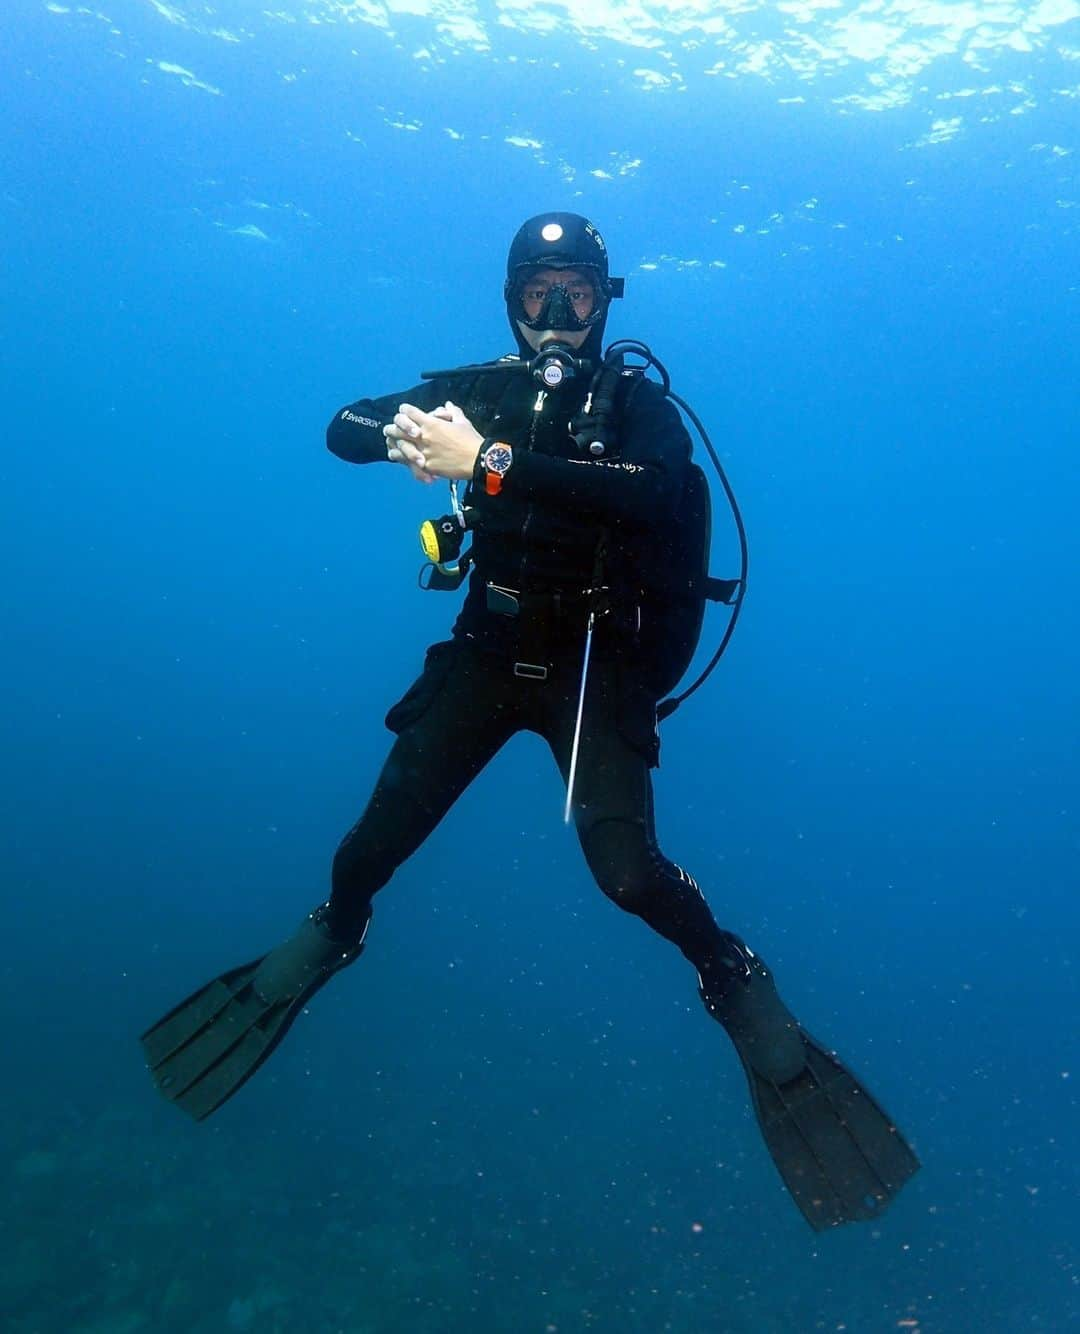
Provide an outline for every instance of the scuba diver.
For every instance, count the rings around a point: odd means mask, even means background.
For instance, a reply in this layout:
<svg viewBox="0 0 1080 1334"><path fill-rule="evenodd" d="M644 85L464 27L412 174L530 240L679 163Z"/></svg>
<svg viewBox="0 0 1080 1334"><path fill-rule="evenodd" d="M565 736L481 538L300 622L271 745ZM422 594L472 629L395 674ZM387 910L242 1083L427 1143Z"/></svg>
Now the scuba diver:
<svg viewBox="0 0 1080 1334"><path fill-rule="evenodd" d="M611 301L623 295L598 229L576 214L552 211L523 223L510 246L503 294L517 353L491 362L429 373L411 390L353 403L336 413L326 433L329 450L348 463L395 462L423 483L449 482L452 512L423 526L427 588L469 587L449 639L429 647L421 674L386 716L395 739L367 806L334 855L330 895L281 946L203 986L143 1035L145 1055L160 1092L198 1120L230 1098L267 1058L316 991L360 955L371 923L373 897L436 827L461 793L516 731L529 729L547 740L566 786L566 818L573 821L589 870L606 896L676 946L694 969L704 1009L725 1029L742 1062L764 1142L797 1205L815 1230L878 1216L920 1164L888 1115L828 1048L812 1039L780 998L769 969L739 937L719 926L694 878L660 851L654 829L651 771L659 762L658 721L679 701L660 703L679 681L697 644L705 598L718 595L707 575L709 532L689 436L669 389L626 362L619 345L605 357L602 340ZM742 595L744 579L728 584L725 601Z"/></svg>

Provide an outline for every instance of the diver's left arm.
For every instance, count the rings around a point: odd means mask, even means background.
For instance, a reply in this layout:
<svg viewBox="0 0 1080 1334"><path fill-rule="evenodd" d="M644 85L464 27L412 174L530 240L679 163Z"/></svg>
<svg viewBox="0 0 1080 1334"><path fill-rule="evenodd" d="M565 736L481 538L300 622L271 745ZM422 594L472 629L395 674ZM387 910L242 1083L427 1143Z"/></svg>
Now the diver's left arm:
<svg viewBox="0 0 1080 1334"><path fill-rule="evenodd" d="M559 458L527 451L516 452L512 464L504 479L504 492L517 498L565 507L601 519L651 526L671 518L684 487L691 449L690 438L675 407L652 381L641 383L621 419L618 458Z"/></svg>

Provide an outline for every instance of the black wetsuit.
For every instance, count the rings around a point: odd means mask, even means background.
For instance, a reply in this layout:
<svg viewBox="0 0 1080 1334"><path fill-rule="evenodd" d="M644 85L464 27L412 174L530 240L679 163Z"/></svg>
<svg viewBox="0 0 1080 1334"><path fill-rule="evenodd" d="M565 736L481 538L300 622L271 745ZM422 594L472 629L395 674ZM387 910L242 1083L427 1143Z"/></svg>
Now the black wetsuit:
<svg viewBox="0 0 1080 1334"><path fill-rule="evenodd" d="M476 478L464 501L476 510L471 584L451 639L429 648L423 673L386 717L397 737L366 810L341 843L334 858L330 919L335 935L356 934L370 914L370 900L435 827L462 791L514 732L528 729L547 739L565 781L569 768L588 611L584 595L601 568L611 610L596 620L574 794L575 824L588 865L604 893L677 945L711 988L740 958L739 942L717 926L693 878L661 854L655 839L650 769L659 761L655 706L660 692L648 634L649 586L659 554L658 533L670 522L687 476L691 444L676 410L652 381L622 386L617 449L603 459L581 454L567 426L583 402L587 385L572 381L557 393L541 397L530 375L508 372L464 382L437 381L375 399L362 399L337 412L326 433L329 449L348 462L386 461L383 429L404 401L430 412L449 398L459 405L481 433L512 444L515 458L498 496L489 496ZM489 608L488 584L515 591L522 611L515 617Z"/></svg>

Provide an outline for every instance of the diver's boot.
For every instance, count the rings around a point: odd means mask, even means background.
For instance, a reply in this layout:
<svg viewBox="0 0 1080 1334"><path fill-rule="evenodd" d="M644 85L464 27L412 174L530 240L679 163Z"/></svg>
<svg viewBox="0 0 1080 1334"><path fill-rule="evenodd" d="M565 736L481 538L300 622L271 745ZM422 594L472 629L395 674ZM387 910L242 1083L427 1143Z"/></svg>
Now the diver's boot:
<svg viewBox="0 0 1080 1334"><path fill-rule="evenodd" d="M796 1077L805 1065L805 1050L798 1023L779 997L771 973L743 942L733 935L725 933L725 951L718 959L707 981L699 973L699 993L708 1011L727 1031L742 1060L770 1082L781 1084Z"/></svg>
<svg viewBox="0 0 1080 1334"><path fill-rule="evenodd" d="M370 917L366 921L358 937L352 940L341 940L330 934L327 907L324 903L305 918L294 935L266 955L258 965L251 979L252 989L267 1006L273 1006L311 995L335 973L355 960L361 951Z"/></svg>
<svg viewBox="0 0 1080 1334"><path fill-rule="evenodd" d="M197 1120L202 1120L233 1095L270 1055L314 994L336 973L359 957L370 920L370 912L358 932L343 940L330 935L326 904L313 911L290 938L254 962L228 971L194 993L145 1033L141 1039L152 1078L162 1094Z"/></svg>
<svg viewBox="0 0 1080 1334"><path fill-rule="evenodd" d="M768 969L737 937L725 934L725 950L706 978L699 974L700 993L707 1010L726 1029L747 1074L754 1111L767 1148L797 1206L814 1229L822 1231L845 1222L877 1218L919 1166L917 1158L884 1110L833 1054L808 1035L781 1000Z"/></svg>

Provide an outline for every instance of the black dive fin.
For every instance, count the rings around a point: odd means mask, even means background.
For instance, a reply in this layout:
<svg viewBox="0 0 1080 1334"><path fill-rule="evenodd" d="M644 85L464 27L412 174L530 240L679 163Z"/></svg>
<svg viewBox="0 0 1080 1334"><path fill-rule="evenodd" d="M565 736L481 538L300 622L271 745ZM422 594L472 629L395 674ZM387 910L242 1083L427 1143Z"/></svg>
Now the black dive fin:
<svg viewBox="0 0 1080 1334"><path fill-rule="evenodd" d="M720 960L722 982L711 993L702 982L701 995L709 1013L724 1026L746 1071L755 1115L767 1148L794 1201L814 1230L824 1231L844 1223L876 1219L921 1164L887 1113L831 1052L809 1036L780 998L768 968L736 937L727 934L727 952Z"/></svg>
<svg viewBox="0 0 1080 1334"><path fill-rule="evenodd" d="M304 921L294 936L260 959L229 971L193 993L143 1034L141 1041L154 1084L164 1096L195 1119L203 1120L237 1091L268 1058L311 998L334 974L358 957L364 937L349 945L329 937L318 910Z"/></svg>
<svg viewBox="0 0 1080 1334"><path fill-rule="evenodd" d="M921 1164L887 1113L836 1057L799 1029L805 1053L805 1068L793 1078L779 1085L757 1073L740 1051L749 1082L753 1106L765 1144L789 1192L810 1225L821 1232L844 1223L877 1219Z"/></svg>

